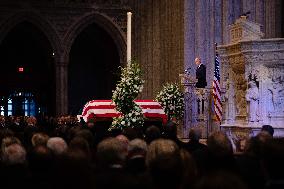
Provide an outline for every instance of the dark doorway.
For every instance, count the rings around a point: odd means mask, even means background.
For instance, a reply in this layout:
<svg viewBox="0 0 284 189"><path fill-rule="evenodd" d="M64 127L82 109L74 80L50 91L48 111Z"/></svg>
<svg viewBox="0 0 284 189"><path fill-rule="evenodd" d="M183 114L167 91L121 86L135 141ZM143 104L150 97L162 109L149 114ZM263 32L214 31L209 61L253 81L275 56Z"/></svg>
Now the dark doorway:
<svg viewBox="0 0 284 189"><path fill-rule="evenodd" d="M117 48L111 36L103 29L96 24L92 24L82 31L75 40L70 53L70 62L68 76L68 91L69 113L74 115L79 113L86 102L95 99L111 99L112 95L112 90L114 90L117 81L119 77L119 70L120 60Z"/></svg>
<svg viewBox="0 0 284 189"><path fill-rule="evenodd" d="M32 115L37 116L41 113L53 115L55 111L55 97L54 62L53 58L54 54L50 44L46 36L34 25L28 22L22 22L12 29L8 34L0 45L1 68L0 71L0 89L1 109L3 109L0 114L11 115Z"/></svg>

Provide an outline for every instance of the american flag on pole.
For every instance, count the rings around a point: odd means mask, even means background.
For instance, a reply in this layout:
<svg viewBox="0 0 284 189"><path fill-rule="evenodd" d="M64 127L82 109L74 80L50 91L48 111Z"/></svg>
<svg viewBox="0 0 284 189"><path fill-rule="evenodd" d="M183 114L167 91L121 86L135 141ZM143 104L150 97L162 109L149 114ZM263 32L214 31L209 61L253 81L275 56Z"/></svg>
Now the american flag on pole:
<svg viewBox="0 0 284 189"><path fill-rule="evenodd" d="M215 60L214 78L213 85L213 93L214 109L216 120L221 123L222 117L222 110L221 97L220 80L220 64L218 54L216 51Z"/></svg>

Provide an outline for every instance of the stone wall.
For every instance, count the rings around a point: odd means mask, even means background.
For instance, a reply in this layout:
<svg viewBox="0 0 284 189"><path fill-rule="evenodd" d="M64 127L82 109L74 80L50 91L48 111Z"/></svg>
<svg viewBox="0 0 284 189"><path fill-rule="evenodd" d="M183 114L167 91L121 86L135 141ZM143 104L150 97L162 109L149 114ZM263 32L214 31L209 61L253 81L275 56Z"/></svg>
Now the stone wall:
<svg viewBox="0 0 284 189"><path fill-rule="evenodd" d="M134 0L132 5L133 9L133 23L134 27L133 34L133 57L141 64L146 82L143 91L142 98L151 98L155 97L157 93L166 82L179 82L179 74L183 72L184 68L184 12L184 5L183 0Z"/></svg>

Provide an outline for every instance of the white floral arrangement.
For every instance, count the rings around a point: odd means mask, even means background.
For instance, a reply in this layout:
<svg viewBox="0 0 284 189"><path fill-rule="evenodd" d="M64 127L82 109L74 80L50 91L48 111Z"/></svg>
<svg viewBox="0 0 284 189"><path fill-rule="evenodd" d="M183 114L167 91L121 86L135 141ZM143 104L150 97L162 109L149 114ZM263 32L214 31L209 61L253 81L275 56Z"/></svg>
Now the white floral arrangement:
<svg viewBox="0 0 284 189"><path fill-rule="evenodd" d="M137 63L133 62L124 68L121 68L122 73L121 74L121 79L117 85L113 93L112 99L116 106L116 110L121 113L121 116L114 118L110 130L115 129L122 129L128 127L142 127L144 123L144 116L142 110L134 101L137 97L140 92L142 92L143 88L144 80L142 80L142 72Z"/></svg>
<svg viewBox="0 0 284 189"><path fill-rule="evenodd" d="M182 119L184 114L184 95L182 91L180 89L178 85L179 84L175 84L167 83L167 84L163 86L162 90L160 91L156 97L156 101L157 101L160 103L168 117L169 120L172 120L174 118L178 119Z"/></svg>

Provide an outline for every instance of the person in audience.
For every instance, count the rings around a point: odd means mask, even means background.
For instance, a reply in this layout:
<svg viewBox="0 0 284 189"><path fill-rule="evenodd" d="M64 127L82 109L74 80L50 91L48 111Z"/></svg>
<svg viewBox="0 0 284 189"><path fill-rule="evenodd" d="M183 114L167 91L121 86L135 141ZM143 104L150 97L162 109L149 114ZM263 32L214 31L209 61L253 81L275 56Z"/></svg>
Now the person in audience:
<svg viewBox="0 0 284 189"><path fill-rule="evenodd" d="M186 189L189 188L193 188L197 179L198 174L198 170L197 169L196 164L193 157L192 156L186 149L181 149L180 152L181 159L182 161L182 166L183 170L182 183L181 181L182 187L180 187Z"/></svg>
<svg viewBox="0 0 284 189"><path fill-rule="evenodd" d="M74 150L80 150L84 153L85 153L89 160L91 157L91 153L90 148L88 143L84 138L80 137L76 137L71 140L69 145L69 149Z"/></svg>
<svg viewBox="0 0 284 189"><path fill-rule="evenodd" d="M235 159L233 154L233 150L231 142L225 134L219 131L217 132L213 132L209 137L207 141L207 144L208 148L207 148L193 152L193 156L195 160L196 161L200 176L208 173L220 170L232 172L238 174L238 170Z"/></svg>
<svg viewBox="0 0 284 189"><path fill-rule="evenodd" d="M219 131L217 132L213 132L209 137L207 142L208 148L209 151L212 159L210 160L214 160L216 161L211 161L213 169L218 169L235 172L237 170L235 160L233 154L233 150L231 142L225 134Z"/></svg>
<svg viewBox="0 0 284 189"><path fill-rule="evenodd" d="M43 117L40 121L28 116L16 117L11 116L7 117L0 116L2 126L4 118L5 125L0 127L1 150L0 155L0 168L1 188L31 188L55 189L90 188L103 189L107 188L164 189L188 189L219 188L223 189L230 188L268 189L283 188L284 172L284 166L282 162L284 158L284 138L273 138L274 132L272 126L263 126L262 130L255 136L247 138L243 151L237 154L233 152L231 141L223 132L213 132L207 140L207 145L200 144L201 131L195 128L189 130L189 142L185 144L177 138L177 125L173 122L169 122L164 128L162 137L159 127L151 126L143 130L128 128L111 134L106 132L105 124L96 125L92 128L85 128L77 124L74 117L68 115L59 117ZM141 133L145 134L144 140ZM111 135L116 137L106 138Z"/></svg>
<svg viewBox="0 0 284 189"><path fill-rule="evenodd" d="M46 146L48 139L49 141L49 136L47 134L43 133L36 133L34 134L33 135L31 141L33 147L41 145Z"/></svg>
<svg viewBox="0 0 284 189"><path fill-rule="evenodd" d="M7 146L2 149L2 162L5 164L11 165L20 164L24 164L26 161L26 152L24 148L19 144L18 143L14 143Z"/></svg>
<svg viewBox="0 0 284 189"><path fill-rule="evenodd" d="M0 129L2 129L6 127L6 125L5 116L0 116Z"/></svg>
<svg viewBox="0 0 284 189"><path fill-rule="evenodd" d="M180 148L183 148L185 145L181 140L180 141L177 135L177 124L175 122L171 121L169 121L166 125L164 129L164 137L167 139L173 140Z"/></svg>
<svg viewBox="0 0 284 189"><path fill-rule="evenodd" d="M108 188L112 189L117 188L126 188L124 187L123 187L127 181L127 178L125 170L125 163L127 156L127 147L124 142L116 138L111 137L111 138L104 139L104 140L99 143L97 147L96 160L96 172L95 176L96 188L102 189L104 188Z"/></svg>
<svg viewBox="0 0 284 189"><path fill-rule="evenodd" d="M145 132L145 139L147 143L148 144L149 144L153 141L157 139L161 138L161 133L160 129L156 126L152 125L153 126L148 127Z"/></svg>
<svg viewBox="0 0 284 189"><path fill-rule="evenodd" d="M2 152L1 159L1 167L0 171L1 183L1 188L26 188L29 186L28 183L29 173L26 160L26 155L27 155L26 151L23 146L17 143L14 143L4 148Z"/></svg>
<svg viewBox="0 0 284 189"><path fill-rule="evenodd" d="M240 174L243 180L248 186L249 188L254 189L259 189L264 188L265 182L265 177L262 169L263 165L262 166L263 159L262 161L264 146L266 142L269 142L269 138L273 139L272 138L267 132L261 132L256 136L249 139L246 143L244 152L242 155L238 155L236 160L240 171Z"/></svg>
<svg viewBox="0 0 284 189"><path fill-rule="evenodd" d="M115 138L116 138L122 142L125 146L126 150L128 148L129 140L125 135L119 134L121 135L116 136Z"/></svg>
<svg viewBox="0 0 284 189"><path fill-rule="evenodd" d="M125 164L125 162L127 155L127 147L124 142L120 140L117 138L108 138L99 143L97 147L97 151L96 155L97 165L104 169L113 168L123 168Z"/></svg>
<svg viewBox="0 0 284 189"><path fill-rule="evenodd" d="M179 147L174 141L166 139L159 139L154 141L150 144L148 148L148 152L146 156L146 164L148 168L150 174L153 180L155 187L161 189L176 189L180 188L183 176L182 172L183 170L182 165L182 161Z"/></svg>
<svg viewBox="0 0 284 189"><path fill-rule="evenodd" d="M90 130L86 129L81 129L83 130L79 130L75 133L75 137L80 137L84 139L88 142L89 147L92 148L94 145L94 136Z"/></svg>
<svg viewBox="0 0 284 189"><path fill-rule="evenodd" d="M38 188L38 186L41 186L41 188L48 189L54 188L54 173L55 171L54 158L50 149L47 148L46 145L42 145L38 144L40 145L35 145L31 151L28 155L28 159L29 167L32 179L31 186L31 188Z"/></svg>
<svg viewBox="0 0 284 189"><path fill-rule="evenodd" d="M193 152L197 150L201 150L207 148L207 146L199 142L199 141L201 137L201 130L198 128L191 128L189 131L189 136L188 134L189 142L185 144L185 148L190 152Z"/></svg>
<svg viewBox="0 0 284 189"><path fill-rule="evenodd" d="M51 137L53 138L49 138L47 142L47 147L56 155L61 155L66 152L68 147L66 143L63 138L57 137Z"/></svg>
<svg viewBox="0 0 284 189"><path fill-rule="evenodd" d="M263 125L261 131L265 131L268 132L273 138L274 132L274 130L272 126L270 125Z"/></svg>
<svg viewBox="0 0 284 189"><path fill-rule="evenodd" d="M273 139L265 142L263 148L262 164L264 167L265 183L266 188L271 189L273 189L284 188L284 176L283 172L284 168L283 162L284 156L284 149L283 151L284 143L284 139L282 138L275 138Z"/></svg>
<svg viewBox="0 0 284 189"><path fill-rule="evenodd" d="M143 173L146 169L145 162L145 158L147 151L147 145L145 141L141 139L134 139L129 142L128 149L128 153L127 157L126 166L127 171L128 171L133 174Z"/></svg>
<svg viewBox="0 0 284 189"><path fill-rule="evenodd" d="M6 148L11 145L13 144L17 144L21 145L21 141L16 137L12 136L10 137L6 137L2 139L1 146L1 152L3 153L5 149Z"/></svg>
<svg viewBox="0 0 284 189"><path fill-rule="evenodd" d="M14 117L12 118L12 122L10 126L8 127L17 134L21 133L22 132L24 128L22 124L21 123L21 118L17 116L18 117Z"/></svg>

